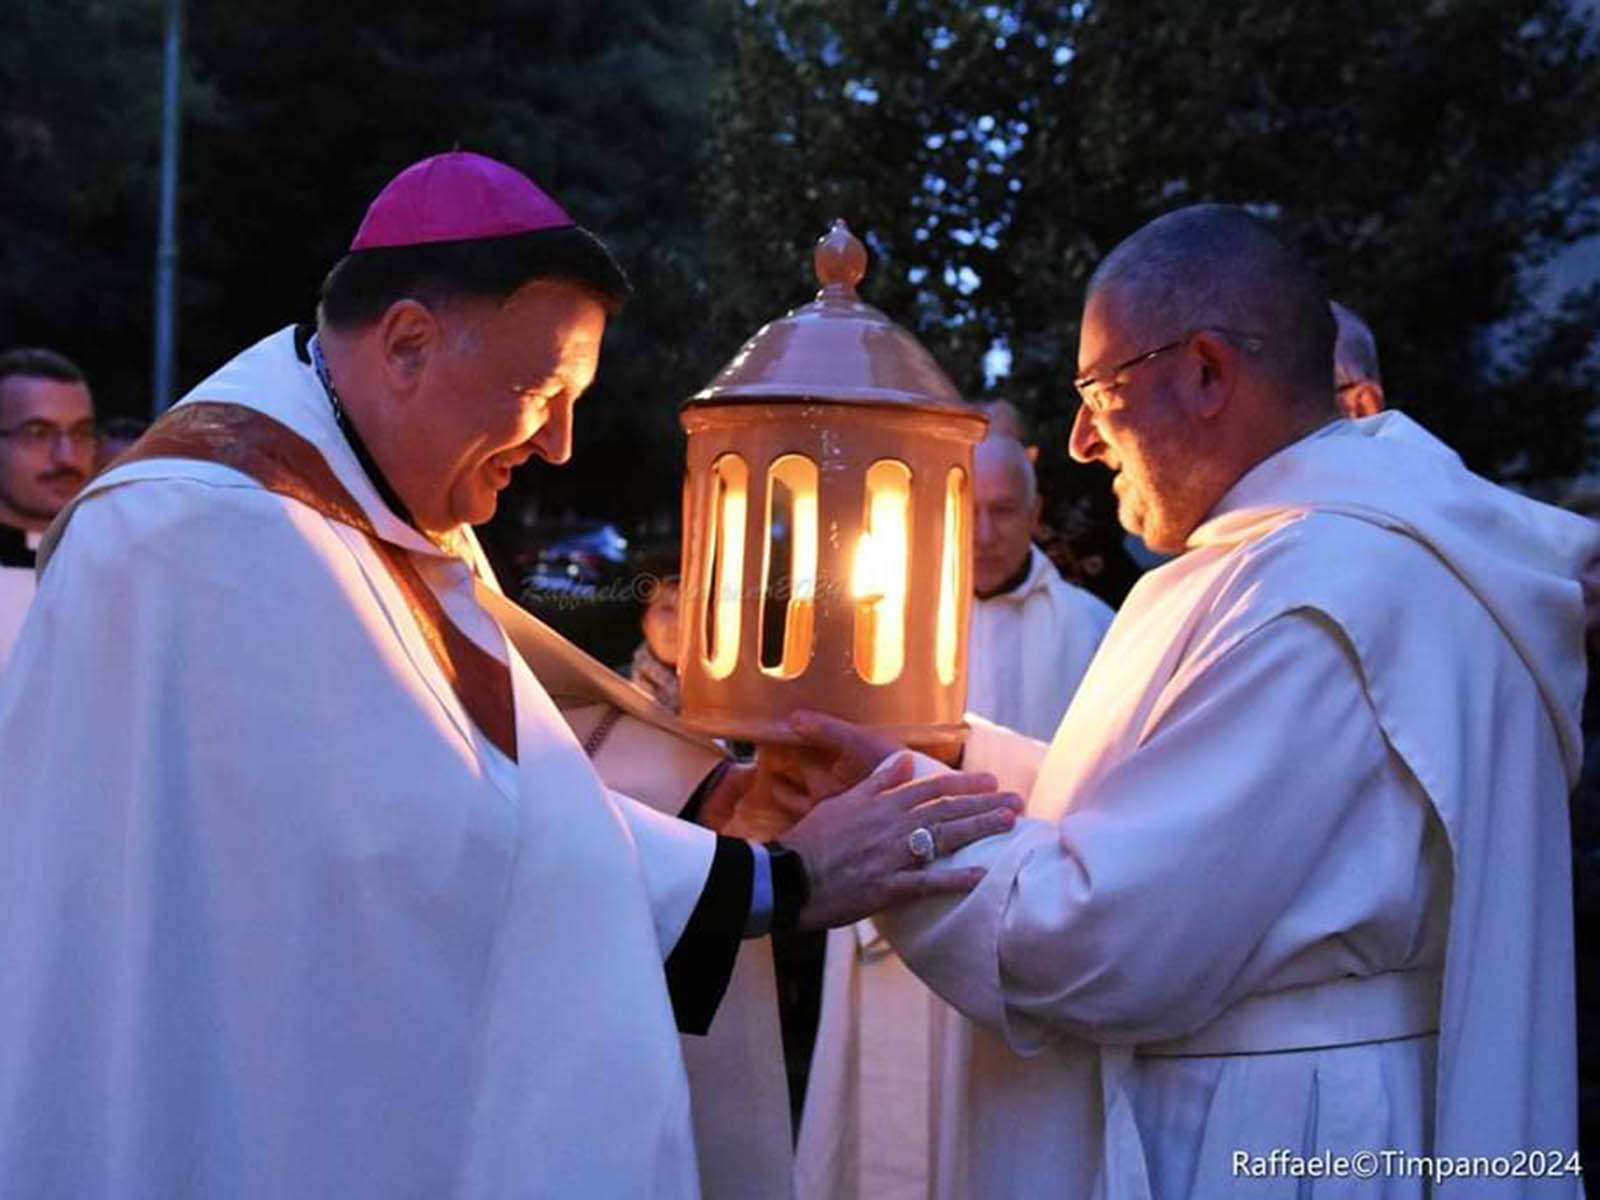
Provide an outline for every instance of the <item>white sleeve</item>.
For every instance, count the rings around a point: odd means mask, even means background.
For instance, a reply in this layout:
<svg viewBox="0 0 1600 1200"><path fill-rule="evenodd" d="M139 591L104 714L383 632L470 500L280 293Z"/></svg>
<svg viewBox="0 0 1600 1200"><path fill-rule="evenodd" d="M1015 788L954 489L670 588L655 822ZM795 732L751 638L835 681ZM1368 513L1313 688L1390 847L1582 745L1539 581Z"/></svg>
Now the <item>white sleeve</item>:
<svg viewBox="0 0 1600 1200"><path fill-rule="evenodd" d="M664 814L637 800L608 789L608 794L627 825L637 849L663 959L673 951L706 885L717 846L717 835L709 829Z"/></svg>
<svg viewBox="0 0 1600 1200"><path fill-rule="evenodd" d="M955 865L983 865L988 875L966 897L919 902L884 914L880 923L908 964L950 1002L1025 1052L1058 1031L1109 1043L1180 1035L1206 1025L1228 1002L1225 994L1261 944L1267 929L1289 910L1332 841L1362 834L1352 801L1364 773L1386 770L1389 758L1355 665L1336 631L1314 613L1294 613L1271 621L1218 655L1176 695L1142 743L1071 800L1059 825L1024 819L1010 834L977 842L952 858Z"/></svg>
<svg viewBox="0 0 1600 1200"><path fill-rule="evenodd" d="M606 703L561 707L561 714L584 747L606 787L629 796L664 814L676 815L682 811L699 786L725 757L713 746L689 740L630 715Z"/></svg>
<svg viewBox="0 0 1600 1200"><path fill-rule="evenodd" d="M962 761L962 770L987 772L995 776L1000 790L1014 792L1025 798L1031 793L1038 770L1048 748L1047 744L970 712L964 718L969 728Z"/></svg>

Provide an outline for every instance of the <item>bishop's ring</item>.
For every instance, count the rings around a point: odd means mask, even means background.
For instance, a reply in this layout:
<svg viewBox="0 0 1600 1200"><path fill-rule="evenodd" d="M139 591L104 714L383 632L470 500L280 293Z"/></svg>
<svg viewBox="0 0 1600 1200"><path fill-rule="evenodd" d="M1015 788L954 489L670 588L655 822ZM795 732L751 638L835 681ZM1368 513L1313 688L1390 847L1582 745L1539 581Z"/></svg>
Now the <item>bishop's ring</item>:
<svg viewBox="0 0 1600 1200"><path fill-rule="evenodd" d="M909 833L907 843L910 854L918 866L925 866L933 862L937 856L937 845L934 833L927 828L919 826Z"/></svg>

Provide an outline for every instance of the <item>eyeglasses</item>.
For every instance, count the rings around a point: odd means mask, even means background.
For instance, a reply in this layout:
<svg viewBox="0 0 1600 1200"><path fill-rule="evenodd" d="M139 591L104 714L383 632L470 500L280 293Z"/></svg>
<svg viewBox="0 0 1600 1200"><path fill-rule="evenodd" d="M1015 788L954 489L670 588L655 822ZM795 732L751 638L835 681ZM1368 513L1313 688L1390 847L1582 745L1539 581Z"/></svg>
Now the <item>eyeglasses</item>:
<svg viewBox="0 0 1600 1200"><path fill-rule="evenodd" d="M87 422L64 428L44 420L30 420L9 429L0 429L0 437L13 439L29 449L40 450L51 448L64 438L76 449L92 448L98 444L99 434L93 423Z"/></svg>
<svg viewBox="0 0 1600 1200"><path fill-rule="evenodd" d="M1264 343L1262 336L1216 327L1193 330L1178 339L1137 355L1112 367L1101 376L1084 376L1074 380L1074 386L1084 407L1092 414L1097 415L1110 411L1117 391L1125 382L1120 377L1130 370L1172 350L1187 346L1201 332L1221 333L1239 342L1246 351L1253 354L1259 351Z"/></svg>

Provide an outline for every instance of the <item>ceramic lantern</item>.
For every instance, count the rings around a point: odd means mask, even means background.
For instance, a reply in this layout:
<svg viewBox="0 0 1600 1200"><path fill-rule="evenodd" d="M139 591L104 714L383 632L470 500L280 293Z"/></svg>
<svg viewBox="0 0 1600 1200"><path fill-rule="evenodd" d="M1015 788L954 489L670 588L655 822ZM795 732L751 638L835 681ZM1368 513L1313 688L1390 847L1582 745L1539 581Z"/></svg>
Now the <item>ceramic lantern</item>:
<svg viewBox="0 0 1600 1200"><path fill-rule="evenodd" d="M840 220L818 245L813 258L821 289L814 301L761 328L706 388L683 405L681 419L688 436L679 668L684 718L707 733L756 742L787 740L787 714L808 707L882 729L909 744L939 748L962 738L970 587L972 448L985 432L986 418L963 402L952 383L917 340L855 294L866 269L865 249Z"/></svg>

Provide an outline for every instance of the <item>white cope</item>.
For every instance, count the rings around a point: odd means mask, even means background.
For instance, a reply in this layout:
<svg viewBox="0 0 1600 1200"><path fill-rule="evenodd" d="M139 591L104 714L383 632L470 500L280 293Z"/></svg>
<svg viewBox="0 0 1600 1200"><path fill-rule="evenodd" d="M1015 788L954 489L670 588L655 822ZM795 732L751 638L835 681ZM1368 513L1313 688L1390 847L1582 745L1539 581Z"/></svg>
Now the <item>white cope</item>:
<svg viewBox="0 0 1600 1200"><path fill-rule="evenodd" d="M476 542L461 530L462 558L441 552L384 509L336 430L325 397L285 329L225 365L190 397L256 407L312 441L386 541L404 548L466 636L509 664L515 692L517 764L488 744L466 716L369 539L218 465L159 459L121 467L91 484L44 573L32 621L0 685L0 873L9 883L0 914L0 1194L9 1196L202 1197L696 1197L699 1192L684 1071L662 969L708 876L715 836L607 792L546 694L475 599Z"/></svg>

